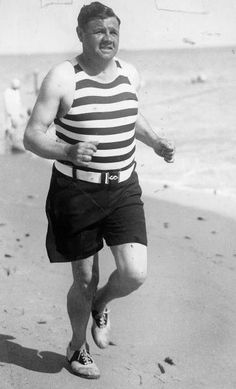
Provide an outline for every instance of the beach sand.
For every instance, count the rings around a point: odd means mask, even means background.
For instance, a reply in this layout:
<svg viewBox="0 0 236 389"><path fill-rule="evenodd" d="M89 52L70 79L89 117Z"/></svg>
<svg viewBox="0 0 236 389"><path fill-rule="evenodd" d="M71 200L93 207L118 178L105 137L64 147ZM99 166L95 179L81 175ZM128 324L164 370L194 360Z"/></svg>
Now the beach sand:
<svg viewBox="0 0 236 389"><path fill-rule="evenodd" d="M111 303L112 339L114 345L105 350L98 349L93 343L88 328L88 337L92 354L101 370L101 379L94 382L82 379L71 374L65 359L65 349L71 335L69 323L66 312L66 294L72 280L70 264L49 264L45 249L46 218L44 212L44 205L50 178L50 164L27 153L0 156L1 167L0 172L1 191L0 198L0 253L1 257L0 270L0 311L0 366L1 388L69 389L80 388L108 388L117 389L136 388L155 389L159 388L174 389L232 389L236 387L236 371L235 367L236 345L235 313L236 299L235 289L236 257L235 237L236 223L233 200L217 194L180 190L167 184L148 181L141 176L147 220L149 240L149 275L147 281L138 291L127 297ZM115 266L109 251L106 247L100 254L101 285Z"/></svg>

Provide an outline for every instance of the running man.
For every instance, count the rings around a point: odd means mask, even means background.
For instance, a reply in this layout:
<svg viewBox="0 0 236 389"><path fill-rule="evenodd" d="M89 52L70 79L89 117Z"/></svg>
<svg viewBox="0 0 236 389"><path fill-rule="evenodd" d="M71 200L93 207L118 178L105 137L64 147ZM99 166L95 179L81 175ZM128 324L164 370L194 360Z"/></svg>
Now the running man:
<svg viewBox="0 0 236 389"><path fill-rule="evenodd" d="M110 340L110 321L108 305L112 300L129 295L143 284L147 273L147 242L145 220L141 192L135 167L135 142L136 138L150 147L167 162L173 162L174 148L168 140L158 137L138 110L137 90L139 86L139 77L134 67L116 58L119 42L120 20L112 9L98 2L94 2L89 5L83 6L78 16L77 34L82 46L82 52L76 58L64 62L54 67L45 78L26 130L24 141L26 148L41 157L55 160L46 206L48 225L46 244L48 255L51 262L72 262L73 283L68 293L68 312L72 329L72 336L67 349L67 358L74 373L85 378L99 378L100 372L90 353L86 338L86 332L90 314L93 318L92 331L93 338L98 347L103 348L108 347ZM99 280L99 252L102 248L104 241L110 248L116 264L116 269L102 288L97 288ZM54 121L56 128L57 141L47 138L47 130Z"/></svg>

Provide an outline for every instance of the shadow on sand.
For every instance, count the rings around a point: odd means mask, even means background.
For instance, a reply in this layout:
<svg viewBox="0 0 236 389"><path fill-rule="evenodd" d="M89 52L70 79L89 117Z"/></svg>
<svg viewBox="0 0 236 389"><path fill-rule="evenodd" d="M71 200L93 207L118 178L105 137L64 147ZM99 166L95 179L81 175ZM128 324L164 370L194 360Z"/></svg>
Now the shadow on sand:
<svg viewBox="0 0 236 389"><path fill-rule="evenodd" d="M21 346L21 345L14 342L15 337L8 335L0 334L0 363L4 363L17 365L29 370L45 373L58 373L64 368L69 371L69 366L68 366L64 355L48 351L41 351Z"/></svg>

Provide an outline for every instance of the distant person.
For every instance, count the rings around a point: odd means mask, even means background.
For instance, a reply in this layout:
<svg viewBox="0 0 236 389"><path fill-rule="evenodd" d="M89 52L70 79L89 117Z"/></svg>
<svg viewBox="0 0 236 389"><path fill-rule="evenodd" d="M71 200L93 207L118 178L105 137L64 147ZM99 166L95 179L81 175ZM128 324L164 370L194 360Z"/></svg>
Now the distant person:
<svg viewBox="0 0 236 389"><path fill-rule="evenodd" d="M40 89L39 82L39 70L37 69L35 69L33 73L33 80L34 92L37 97L38 94Z"/></svg>
<svg viewBox="0 0 236 389"><path fill-rule="evenodd" d="M5 90L4 95L5 120L5 134L6 140L11 149L15 147L19 149L24 150L23 143L24 130L28 116L26 111L22 103L20 91L21 86L20 82L16 77L11 81L11 85Z"/></svg>
<svg viewBox="0 0 236 389"><path fill-rule="evenodd" d="M147 269L147 243L145 219L141 192L135 167L135 137L150 147L167 162L173 162L174 150L173 144L155 133L138 110L137 90L139 86L139 77L134 67L116 58L119 41L120 20L112 9L98 2L93 2L89 5L83 6L78 16L77 35L82 44L82 53L75 58L64 62L54 67L44 79L37 101L25 132L24 143L27 149L44 158L55 159L50 187L46 204L48 227L46 244L50 262L71 262L74 281L68 294L68 309L72 330L72 338L67 349L67 358L74 373L85 378L98 378L101 374L90 353L86 338L87 325L91 312L93 317L92 334L96 345L101 348L108 347L110 340L110 320L108 304L114 299L128 295L142 285L146 277ZM110 248L117 267L103 287L97 290L99 278L99 259L98 252L103 248L103 239ZM57 141L47 136L47 130L53 121L56 126Z"/></svg>

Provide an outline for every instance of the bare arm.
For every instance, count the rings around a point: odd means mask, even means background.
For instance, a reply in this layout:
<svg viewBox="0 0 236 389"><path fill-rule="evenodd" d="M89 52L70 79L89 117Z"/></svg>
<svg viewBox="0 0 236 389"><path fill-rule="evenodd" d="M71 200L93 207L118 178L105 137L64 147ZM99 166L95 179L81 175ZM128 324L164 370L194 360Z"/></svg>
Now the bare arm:
<svg viewBox="0 0 236 389"><path fill-rule="evenodd" d="M27 126L25 131L24 140L25 148L41 157L49 159L67 159L67 146L59 143L47 136L47 131L50 125L52 124L58 113L63 96L64 90L63 81L57 82L60 77L61 69L59 68L55 68L50 71L44 80L37 100Z"/></svg>
<svg viewBox="0 0 236 389"><path fill-rule="evenodd" d="M174 146L173 142L165 138L160 137L154 132L149 124L143 115L140 113L136 122L136 138L143 143L152 148L153 148L154 152L161 157L163 157L166 162L170 163L174 162L175 147Z"/></svg>
<svg viewBox="0 0 236 389"><path fill-rule="evenodd" d="M153 148L156 142L160 140L161 139L152 129L148 122L145 118L140 112L139 114L136 123L136 138L140 141L148 146Z"/></svg>
<svg viewBox="0 0 236 389"><path fill-rule="evenodd" d="M73 96L74 81L73 74L73 69L69 63L63 63L50 71L44 80L37 100L25 131L24 140L24 144L25 148L41 157L48 159L58 159L70 161L78 165L83 165L87 166L91 160L94 153L97 149L97 142L80 142L75 145L70 145L59 143L47 136L47 130L59 113L63 116L67 111L71 104Z"/></svg>
<svg viewBox="0 0 236 389"><path fill-rule="evenodd" d="M139 112L138 118L136 122L136 138L140 141L153 149L157 155L163 157L165 161L170 163L174 161L175 148L173 142L165 138L160 137L153 130L144 116ZM131 65L127 64L122 61L122 65L126 70L129 78L132 84L135 88L137 92L140 88L140 78L138 73L136 69Z"/></svg>

